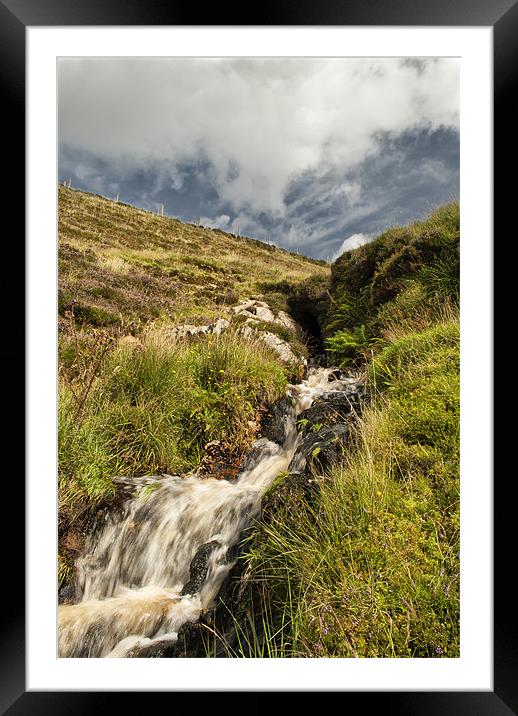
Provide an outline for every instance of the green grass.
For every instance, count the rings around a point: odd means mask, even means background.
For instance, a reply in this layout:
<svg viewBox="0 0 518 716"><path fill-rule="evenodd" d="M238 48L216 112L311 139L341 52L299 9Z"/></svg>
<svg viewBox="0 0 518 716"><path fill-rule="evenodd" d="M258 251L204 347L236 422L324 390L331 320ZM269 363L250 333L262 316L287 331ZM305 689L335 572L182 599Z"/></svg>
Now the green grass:
<svg viewBox="0 0 518 716"><path fill-rule="evenodd" d="M262 285L284 281L272 297L275 310L287 307L289 289L310 276L328 278L330 271L326 264L250 239L160 216L89 193L59 187L58 204L59 252L59 524L60 544L59 583L68 582L73 562L98 508L114 505L117 499L113 476L151 474L161 472L187 473L199 464L206 443L218 439L229 461L237 461L254 437L262 408L283 394L288 376L275 356L261 342L239 337L234 329L225 337L175 342L166 335L169 328L179 323L205 324L225 315L225 309L242 299L263 296ZM289 339L302 356L306 350L298 337L290 333Z"/></svg>
<svg viewBox="0 0 518 716"><path fill-rule="evenodd" d="M370 353L370 342L374 340L382 348L381 339L389 339L408 330L422 330L443 319L445 310L458 308L460 287L459 282L460 215L458 202L453 202L435 210L424 220L402 227L395 227L383 233L370 243L342 255L333 265L331 279L327 315L323 322L326 345L334 360L345 366L363 359Z"/></svg>
<svg viewBox="0 0 518 716"><path fill-rule="evenodd" d="M174 340L165 329L149 328L136 340L123 336L118 342L106 332L93 332L85 327L69 331L62 337L58 402L58 494L59 528L58 582L61 587L72 579L75 558L98 508L115 506L117 498L114 476L137 476L159 474L185 474L198 467L208 441L218 440L229 462L237 463L256 437L261 411L284 394L288 377L274 354L259 340L246 339L234 332L188 341Z"/></svg>
<svg viewBox="0 0 518 716"><path fill-rule="evenodd" d="M263 497L263 519L254 531L246 555L248 582L237 619L247 635L261 634L263 639L244 639L247 655L273 654L286 657L457 657L460 651L459 631L459 206L454 202L434 211L423 221L386 231L373 242L340 257L333 266L330 286L315 281L316 316L321 323L330 360L344 366L364 364L368 375L370 400L358 422L351 450L325 474L314 474L318 488L310 499L301 494L295 479L285 475Z"/></svg>
<svg viewBox="0 0 518 716"><path fill-rule="evenodd" d="M459 329L456 320L398 339L380 354L370 369L375 401L364 411L355 449L327 475L317 476L321 488L312 503L296 499L290 505L288 490L282 493L282 509L271 490L264 500L265 519L257 529L247 557L256 585L266 585L269 593L268 610L260 610L255 619L259 626L265 618L272 628L276 621L268 616L275 615L282 620L282 652L276 655L311 657L451 657L459 656Z"/></svg>
<svg viewBox="0 0 518 716"><path fill-rule="evenodd" d="M233 332L189 342L173 340L166 331L154 329L145 333L139 341L122 341L105 354L93 379L81 369L84 359L74 346L62 350L69 362L63 362L59 392L59 446L60 508L76 508L79 502L97 502L113 492L112 476L186 472L198 466L205 444L213 440L221 440L229 458L240 456L254 438L254 422L259 409L283 395L287 377L274 355L260 342L247 340ZM78 338L75 343L83 346L85 341ZM91 355L88 365L97 364Z"/></svg>
<svg viewBox="0 0 518 716"><path fill-rule="evenodd" d="M331 284L327 266L251 240L186 224L83 193L60 189L59 502L60 529L59 582L69 582L85 519L115 497L113 476L190 472L199 464L205 443L218 439L228 459L238 460L256 436L261 410L284 394L288 375L264 343L238 335L239 321L224 335L173 341L167 329L176 322L202 323L222 315L222 306L250 297L264 298L276 310L288 308L307 327L320 323L331 359L344 365L366 362L371 400L360 418L351 450L325 474L314 474L318 487L308 500L288 474L280 475L263 497L263 518L248 541L240 605L229 607L235 638L227 642L224 634L207 634L208 657L217 643L230 657L454 657L459 655L459 208L455 203L437 209L426 220L384 232L378 239L341 257L332 268ZM279 327L276 334L299 341Z"/></svg>

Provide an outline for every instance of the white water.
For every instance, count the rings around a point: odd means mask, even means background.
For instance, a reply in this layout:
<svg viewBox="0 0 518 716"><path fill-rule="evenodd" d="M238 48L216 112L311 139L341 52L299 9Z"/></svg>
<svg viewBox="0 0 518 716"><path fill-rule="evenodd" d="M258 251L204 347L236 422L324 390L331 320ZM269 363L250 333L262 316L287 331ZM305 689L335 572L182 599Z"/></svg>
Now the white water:
<svg viewBox="0 0 518 716"><path fill-rule="evenodd" d="M131 481L138 494L129 503L123 515L111 521L93 537L78 565L80 603L59 606L59 657L125 657L133 649L158 641L175 640L179 629L184 623L197 621L202 611L210 607L234 562L227 556L230 548L237 544L243 532L259 514L261 495L279 473L287 470L298 444L296 416L311 406L314 399L324 393L343 389L352 379L329 382L330 369L311 369L307 379L300 384L289 386L290 407L286 415L286 437L282 445L263 439L256 443L257 457L250 468L241 473L235 483L209 478L187 477L136 478ZM181 594L188 582L190 563L200 546L213 541L218 543L209 556L207 574L201 588L194 594Z"/></svg>

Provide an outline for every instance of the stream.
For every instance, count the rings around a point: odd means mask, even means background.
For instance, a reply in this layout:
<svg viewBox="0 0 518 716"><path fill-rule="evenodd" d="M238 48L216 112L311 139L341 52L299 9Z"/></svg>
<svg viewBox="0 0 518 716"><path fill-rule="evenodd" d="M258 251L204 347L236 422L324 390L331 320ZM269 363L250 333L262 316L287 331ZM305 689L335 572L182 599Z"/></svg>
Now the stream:
<svg viewBox="0 0 518 716"><path fill-rule="evenodd" d="M244 532L260 516L261 496L279 473L289 470L301 439L297 426L297 417L321 396L350 389L355 379L341 375L337 378L337 370L330 368L310 368L306 379L299 384L288 386L282 444L263 438L256 442L244 469L235 482L212 478L167 476L128 478L135 494L126 504L122 514L111 516L104 525L88 538L84 555L77 563L77 604L59 606L58 652L60 657L126 657L147 646L168 640L175 641L183 624L197 622L202 612L213 605L224 581L236 560L236 549ZM195 560L203 558L202 578L192 579L192 566Z"/></svg>

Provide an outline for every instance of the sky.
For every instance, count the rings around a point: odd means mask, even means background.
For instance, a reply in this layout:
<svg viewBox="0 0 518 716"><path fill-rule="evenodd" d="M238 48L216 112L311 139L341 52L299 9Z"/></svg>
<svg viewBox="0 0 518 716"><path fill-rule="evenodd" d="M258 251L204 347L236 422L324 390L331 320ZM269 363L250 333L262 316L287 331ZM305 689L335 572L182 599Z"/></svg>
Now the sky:
<svg viewBox="0 0 518 716"><path fill-rule="evenodd" d="M71 180L72 187L96 193L144 208L171 216L258 239L317 258L329 260L368 241L387 228L421 218L438 205L459 197L459 60L435 58L225 58L63 58L58 61L58 101L59 181Z"/></svg>

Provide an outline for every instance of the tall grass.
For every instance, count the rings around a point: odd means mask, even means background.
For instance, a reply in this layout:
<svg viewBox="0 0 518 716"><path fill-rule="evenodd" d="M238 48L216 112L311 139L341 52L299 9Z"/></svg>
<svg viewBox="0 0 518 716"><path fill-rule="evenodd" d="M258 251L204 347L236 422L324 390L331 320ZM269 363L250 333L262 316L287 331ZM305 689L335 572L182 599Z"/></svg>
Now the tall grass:
<svg viewBox="0 0 518 716"><path fill-rule="evenodd" d="M76 368L84 358L75 351L63 366L59 389L59 485L60 507L77 510L79 504L97 503L114 492L112 476L184 472L197 468L206 443L217 439L230 457L238 457L253 439L259 409L282 395L286 384L285 373L275 357L261 342L248 340L232 332L192 341L176 341L165 330L149 329L137 340L119 342L99 365L95 377ZM75 396L84 394L85 380L90 386L79 413Z"/></svg>
<svg viewBox="0 0 518 716"><path fill-rule="evenodd" d="M342 255L332 267L331 292L328 316L325 321L326 345L334 360L345 366L355 361L360 361L372 353L371 348L382 348L379 339L405 331L422 330L442 320L445 304L454 309L458 308L460 288L460 222L459 203L454 202L435 209L426 219L406 226L389 229L370 243Z"/></svg>
<svg viewBox="0 0 518 716"><path fill-rule="evenodd" d="M264 507L267 517L257 530L247 556L255 583L268 586L268 610L262 609L255 620L275 624L270 615L282 615L282 655L312 657L454 657L459 655L459 323L453 320L397 340L380 354L370 369L375 399L363 414L355 448L326 475L319 476L319 495L310 503L288 504L289 492L283 492L284 507L269 514L268 495Z"/></svg>

